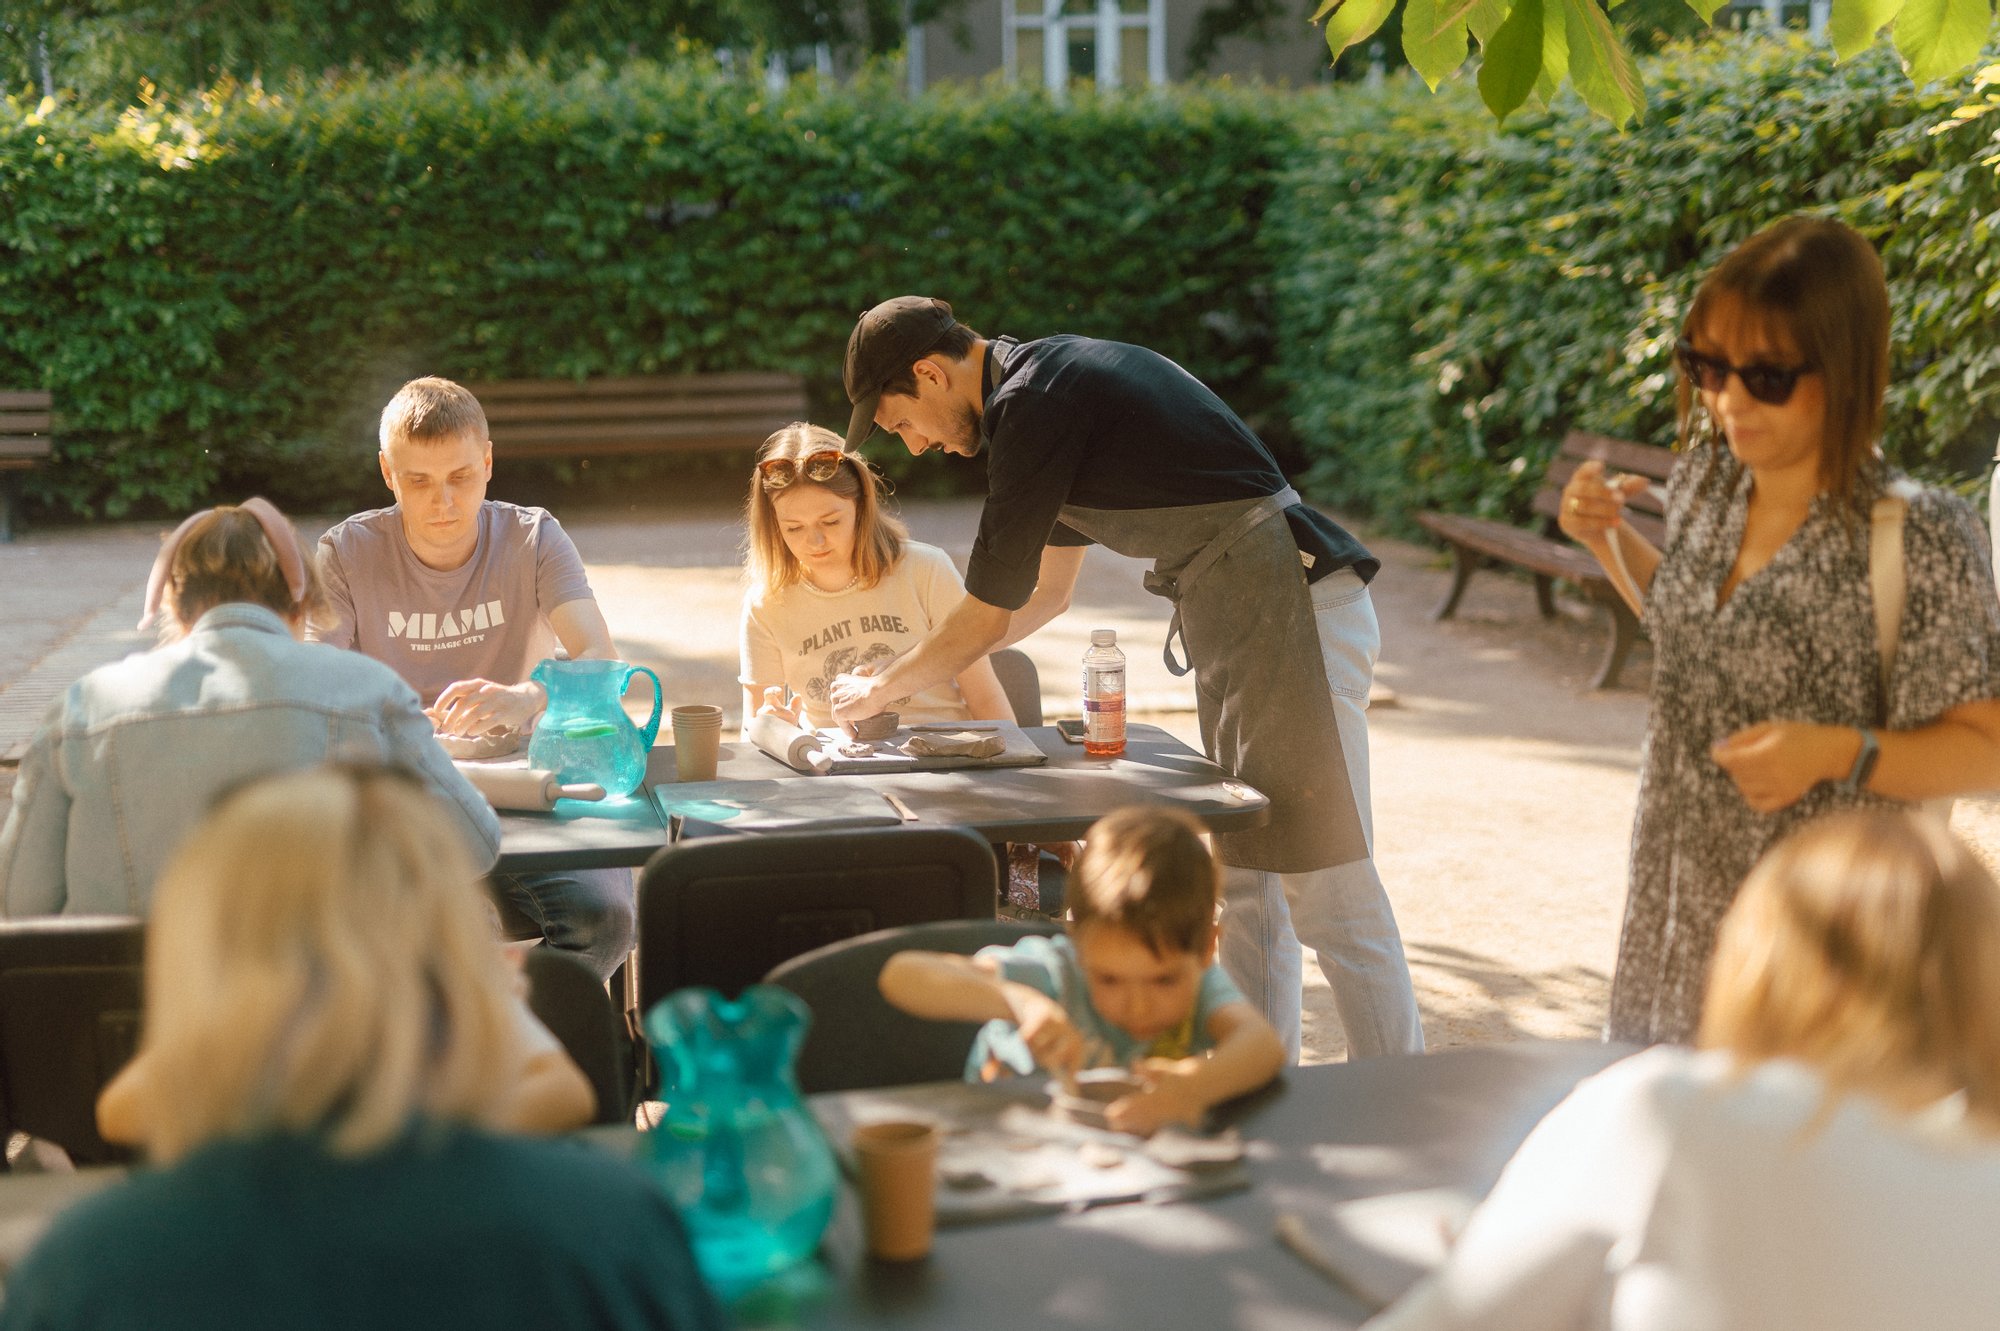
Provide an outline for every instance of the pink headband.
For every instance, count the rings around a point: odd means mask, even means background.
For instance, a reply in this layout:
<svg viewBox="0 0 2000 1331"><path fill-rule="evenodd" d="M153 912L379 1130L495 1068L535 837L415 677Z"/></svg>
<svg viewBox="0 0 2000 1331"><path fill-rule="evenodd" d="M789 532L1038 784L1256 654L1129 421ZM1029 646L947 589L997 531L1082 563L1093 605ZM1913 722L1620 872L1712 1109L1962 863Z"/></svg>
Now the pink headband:
<svg viewBox="0 0 2000 1331"><path fill-rule="evenodd" d="M268 501L254 496L237 506L258 522L273 550L295 605L304 598L306 587L304 560L296 533L284 516ZM138 628L144 630L151 624L158 612L175 555L192 527L214 509L191 515L167 538L155 560L148 578L144 606Z"/></svg>

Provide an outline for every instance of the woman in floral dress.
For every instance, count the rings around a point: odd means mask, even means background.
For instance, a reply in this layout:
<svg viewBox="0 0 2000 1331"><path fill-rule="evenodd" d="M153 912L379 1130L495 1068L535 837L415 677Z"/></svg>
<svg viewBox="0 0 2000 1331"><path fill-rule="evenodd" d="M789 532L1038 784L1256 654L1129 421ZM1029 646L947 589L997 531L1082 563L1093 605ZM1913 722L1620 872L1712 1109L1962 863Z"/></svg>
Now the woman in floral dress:
<svg viewBox="0 0 2000 1331"><path fill-rule="evenodd" d="M1600 463L1584 463L1564 490L1562 530L1591 550L1650 630L1657 656L1632 846L1630 887L1610 1005L1611 1039L1686 1042L1694 1032L1717 926L1754 861L1796 826L1831 810L1894 805L2000 787L2000 609L1982 528L1969 504L1943 491L1910 488L1902 532L1906 594L1891 682L1882 687L1870 571L1871 509L1898 479L1877 448L1888 369L1889 305L1879 259L1864 237L1831 219L1792 217L1765 229L1734 250L1701 285L1678 342L1681 461L1668 488L1665 550L1655 550L1619 516L1644 478L1606 476Z"/></svg>

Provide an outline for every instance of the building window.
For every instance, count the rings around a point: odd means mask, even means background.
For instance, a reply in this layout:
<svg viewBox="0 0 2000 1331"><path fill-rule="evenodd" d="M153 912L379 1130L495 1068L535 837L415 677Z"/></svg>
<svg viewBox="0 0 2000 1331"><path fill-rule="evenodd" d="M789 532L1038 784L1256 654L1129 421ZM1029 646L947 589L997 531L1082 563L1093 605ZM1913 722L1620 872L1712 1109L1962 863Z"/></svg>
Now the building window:
<svg viewBox="0 0 2000 1331"><path fill-rule="evenodd" d="M1088 83L1104 89L1167 82L1165 0L1004 0L1003 60L1009 79L1039 82L1053 94L1061 97L1072 84Z"/></svg>

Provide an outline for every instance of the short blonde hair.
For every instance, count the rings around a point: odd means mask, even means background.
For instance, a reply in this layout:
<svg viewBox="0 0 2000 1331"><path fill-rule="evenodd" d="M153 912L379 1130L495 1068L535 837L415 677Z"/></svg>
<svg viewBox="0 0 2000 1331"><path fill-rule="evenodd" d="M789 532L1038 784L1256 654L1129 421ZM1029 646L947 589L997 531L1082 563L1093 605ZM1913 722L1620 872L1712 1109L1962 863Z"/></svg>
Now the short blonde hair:
<svg viewBox="0 0 2000 1331"><path fill-rule="evenodd" d="M1733 1052L1743 1064L1774 1058L1794 1058L1817 1068L1835 1093L1865 1090L1899 1105L1953 1088L1966 1092L1970 1110L2000 1124L2000 885L1972 853L1933 818L1907 813L1869 812L1837 815L1815 821L1765 855L1748 878L1720 930L1697 1043Z"/></svg>
<svg viewBox="0 0 2000 1331"><path fill-rule="evenodd" d="M247 509L225 504L198 518L176 547L169 569L165 592L179 630L186 631L207 611L223 604L241 602L263 606L287 619L314 614L322 605L322 590L313 558L300 560L305 579L304 595L295 601L276 550L256 517Z"/></svg>
<svg viewBox="0 0 2000 1331"><path fill-rule="evenodd" d="M442 441L468 434L483 443L489 441L489 426L481 405L470 391L448 379L431 376L408 381L383 409L379 426L379 445L385 452L393 443Z"/></svg>
<svg viewBox="0 0 2000 1331"><path fill-rule="evenodd" d="M1107 815L1091 827L1076 867L1069 911L1072 926L1101 923L1119 926L1140 938L1157 957L1172 952L1205 953L1213 937L1220 884L1218 871L1202 839L1202 825L1182 811L1157 806L1132 806Z"/></svg>
<svg viewBox="0 0 2000 1331"><path fill-rule="evenodd" d="M150 1103L145 1146L156 1161L172 1161L214 1139L277 1130L317 1134L335 1154L361 1155L388 1145L420 1117L495 1125L522 1058L511 982L477 872L455 829L415 777L388 769L332 766L265 779L231 794L193 831L162 875L147 935L143 1040Z"/></svg>
<svg viewBox="0 0 2000 1331"><path fill-rule="evenodd" d="M785 544L772 501L776 492L765 487L759 465L774 458L801 459L813 453L829 450L843 454L834 474L822 483L800 474L786 489L810 485L856 503L854 563L861 587L874 588L902 557L909 533L900 520L883 510L883 484L865 458L846 452L841 438L825 428L796 421L769 436L757 452L746 499L746 565L751 586L766 595L803 580L804 571Z"/></svg>

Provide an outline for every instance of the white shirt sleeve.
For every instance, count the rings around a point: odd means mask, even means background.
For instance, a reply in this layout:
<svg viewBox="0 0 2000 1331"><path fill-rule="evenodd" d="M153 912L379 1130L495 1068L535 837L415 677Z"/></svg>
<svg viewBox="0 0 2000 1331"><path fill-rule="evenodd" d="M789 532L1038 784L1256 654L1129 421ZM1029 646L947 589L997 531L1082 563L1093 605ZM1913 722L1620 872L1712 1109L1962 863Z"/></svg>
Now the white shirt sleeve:
<svg viewBox="0 0 2000 1331"><path fill-rule="evenodd" d="M1656 1050L1628 1059L1583 1082L1536 1127L1507 1166L1491 1194L1474 1214L1443 1267L1366 1325L1368 1331L1577 1331L1598 1325L1611 1294L1614 1249L1638 1240L1653 1206L1672 1142L1671 1096L1660 1092L1691 1056L1684 1050Z"/></svg>
<svg viewBox="0 0 2000 1331"><path fill-rule="evenodd" d="M766 687L783 683L785 679L783 654L771 629L759 614L750 596L746 595L742 607L739 632L739 683L745 686L760 685Z"/></svg>

